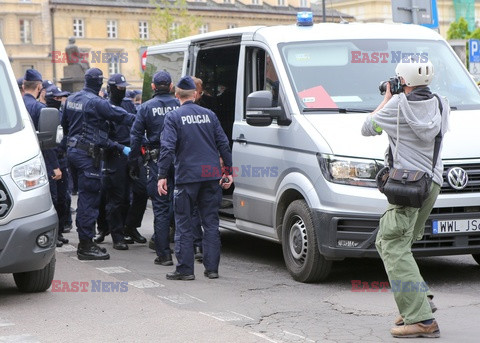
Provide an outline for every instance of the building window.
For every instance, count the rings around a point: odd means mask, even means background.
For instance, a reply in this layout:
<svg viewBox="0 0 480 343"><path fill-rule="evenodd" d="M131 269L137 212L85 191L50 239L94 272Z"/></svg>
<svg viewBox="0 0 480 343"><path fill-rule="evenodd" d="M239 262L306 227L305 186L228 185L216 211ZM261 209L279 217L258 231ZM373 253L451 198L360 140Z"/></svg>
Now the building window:
<svg viewBox="0 0 480 343"><path fill-rule="evenodd" d="M73 36L77 38L83 38L84 36L84 20L82 19L73 19Z"/></svg>
<svg viewBox="0 0 480 343"><path fill-rule="evenodd" d="M108 64L108 67L109 75L120 73L120 63L119 58L112 58Z"/></svg>
<svg viewBox="0 0 480 343"><path fill-rule="evenodd" d="M285 0L277 0L278 7L279 6L285 6Z"/></svg>
<svg viewBox="0 0 480 343"><path fill-rule="evenodd" d="M117 21L115 20L108 20L107 23L107 37L111 39L113 39L117 38Z"/></svg>
<svg viewBox="0 0 480 343"><path fill-rule="evenodd" d="M308 4L308 0L300 0L300 7L309 7Z"/></svg>
<svg viewBox="0 0 480 343"><path fill-rule="evenodd" d="M232 0L223 0L223 3L227 4L231 4L232 2Z"/></svg>
<svg viewBox="0 0 480 343"><path fill-rule="evenodd" d="M149 39L149 31L148 22L146 21L140 21L139 24L139 38L142 39Z"/></svg>
<svg viewBox="0 0 480 343"><path fill-rule="evenodd" d="M237 28L237 24L228 24L228 29L230 29Z"/></svg>
<svg viewBox="0 0 480 343"><path fill-rule="evenodd" d="M260 5L260 0L252 0L252 4L255 5Z"/></svg>
<svg viewBox="0 0 480 343"><path fill-rule="evenodd" d="M20 19L20 35L21 43L27 44L31 44L32 42L32 20Z"/></svg>
<svg viewBox="0 0 480 343"><path fill-rule="evenodd" d="M209 32L208 24L204 24L202 25L201 25L199 29L199 33L201 34Z"/></svg>

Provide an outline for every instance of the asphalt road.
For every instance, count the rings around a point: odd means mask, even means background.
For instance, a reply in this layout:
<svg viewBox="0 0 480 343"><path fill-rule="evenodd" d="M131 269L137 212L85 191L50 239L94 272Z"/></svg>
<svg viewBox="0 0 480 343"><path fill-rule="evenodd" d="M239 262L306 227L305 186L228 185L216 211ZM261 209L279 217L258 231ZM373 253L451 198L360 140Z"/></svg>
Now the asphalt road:
<svg viewBox="0 0 480 343"><path fill-rule="evenodd" d="M16 291L11 275L0 275L0 342L279 342L401 342L390 337L389 330L396 315L392 292L352 292L352 279L370 283L387 281L381 261L372 259L348 260L335 263L331 277L323 284L302 284L293 280L285 269L280 245L228 231L222 231L222 254L219 279L209 280L203 276L203 266L197 262L194 281L170 281L165 279L165 274L174 268L154 265L155 253L145 245L133 244L128 251L116 251L111 248L111 238L107 238L103 246L109 250L112 259L105 261L82 262L75 258L76 232L65 235L73 243L57 249L57 263L55 287L42 294L23 294ZM435 315L439 323L442 335L438 342L477 342L480 331L477 323L480 312L480 266L468 255L448 257L418 259L422 274L435 294L435 302L439 308ZM148 238L152 232L152 213L148 208L140 232ZM425 339L409 339L408 342L419 342Z"/></svg>

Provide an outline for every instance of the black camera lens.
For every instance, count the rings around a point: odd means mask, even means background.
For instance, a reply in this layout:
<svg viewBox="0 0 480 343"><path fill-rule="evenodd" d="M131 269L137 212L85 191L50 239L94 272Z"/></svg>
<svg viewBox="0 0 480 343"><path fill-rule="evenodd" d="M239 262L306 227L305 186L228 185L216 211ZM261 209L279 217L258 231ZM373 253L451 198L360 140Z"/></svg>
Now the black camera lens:
<svg viewBox="0 0 480 343"><path fill-rule="evenodd" d="M380 81L379 88L380 94L383 95L385 94L387 87L387 83L390 81L382 81L381 83Z"/></svg>

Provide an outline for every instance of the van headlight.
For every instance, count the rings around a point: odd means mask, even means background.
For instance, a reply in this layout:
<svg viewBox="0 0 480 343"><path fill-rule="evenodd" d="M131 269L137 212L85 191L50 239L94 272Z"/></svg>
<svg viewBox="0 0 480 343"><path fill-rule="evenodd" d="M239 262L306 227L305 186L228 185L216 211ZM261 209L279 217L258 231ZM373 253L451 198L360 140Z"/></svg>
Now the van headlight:
<svg viewBox="0 0 480 343"><path fill-rule="evenodd" d="M375 177L378 172L383 166L383 162L373 160L352 158L330 155L317 154L318 160L323 174L326 180L335 183L346 184L367 187L376 187Z"/></svg>
<svg viewBox="0 0 480 343"><path fill-rule="evenodd" d="M21 190L28 190L36 188L48 183L48 179L46 174L46 170L41 155L38 156L26 162L16 166L12 168L12 178L17 185Z"/></svg>

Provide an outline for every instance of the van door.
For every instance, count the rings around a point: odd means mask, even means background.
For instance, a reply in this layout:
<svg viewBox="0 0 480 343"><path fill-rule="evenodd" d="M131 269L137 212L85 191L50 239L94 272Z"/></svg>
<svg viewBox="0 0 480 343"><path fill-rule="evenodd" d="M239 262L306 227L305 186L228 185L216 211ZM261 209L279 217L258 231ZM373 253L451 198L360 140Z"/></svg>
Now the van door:
<svg viewBox="0 0 480 343"><path fill-rule="evenodd" d="M280 170L288 170L284 157L283 140L288 139L286 135L290 132L288 126L279 125L275 119L270 126L261 127L251 126L246 123L245 112L246 97L252 92L266 89L272 93L272 106L283 106L281 93L282 91L274 61L268 47L260 43L253 43L249 42L242 49L243 68L239 73L243 80L237 88L237 94L242 101L237 108L237 115L234 127L233 157L235 190L233 196L234 212L238 229L260 235L277 240L277 234L273 227L274 223L275 195Z"/></svg>

